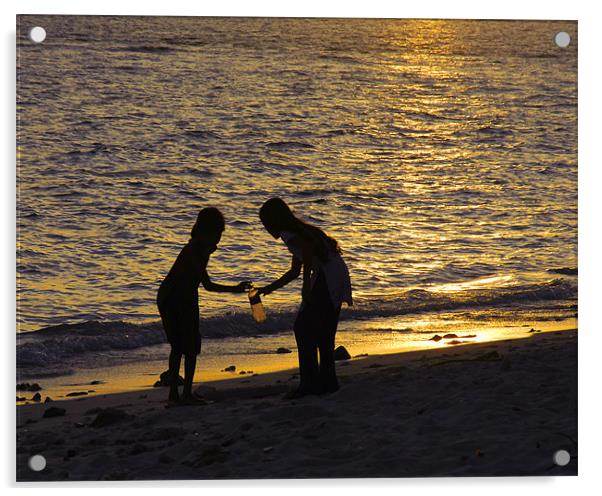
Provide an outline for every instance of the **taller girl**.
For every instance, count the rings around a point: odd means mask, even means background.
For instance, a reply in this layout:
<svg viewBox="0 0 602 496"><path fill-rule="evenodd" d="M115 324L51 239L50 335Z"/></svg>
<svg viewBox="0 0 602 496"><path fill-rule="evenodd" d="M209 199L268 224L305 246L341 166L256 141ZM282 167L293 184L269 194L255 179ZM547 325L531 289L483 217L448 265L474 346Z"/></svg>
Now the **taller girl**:
<svg viewBox="0 0 602 496"><path fill-rule="evenodd" d="M292 254L291 268L280 278L259 290L259 294L266 295L284 286L298 277L303 268L302 302L294 324L294 331L298 349L300 376L300 383L297 390L287 396L292 397L333 392L339 389L334 362L334 343L342 302L352 305L352 294L349 273L337 242L320 229L297 218L285 202L279 198L272 198L264 203L260 210L260 218L267 231L276 239L281 238ZM320 357L319 364L317 353L318 349Z"/></svg>

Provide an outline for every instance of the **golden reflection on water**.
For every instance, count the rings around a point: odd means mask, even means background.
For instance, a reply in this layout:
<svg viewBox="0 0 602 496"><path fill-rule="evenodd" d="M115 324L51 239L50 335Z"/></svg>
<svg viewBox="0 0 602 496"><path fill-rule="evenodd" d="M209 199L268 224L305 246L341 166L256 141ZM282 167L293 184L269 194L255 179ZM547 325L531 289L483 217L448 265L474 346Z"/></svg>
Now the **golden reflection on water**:
<svg viewBox="0 0 602 496"><path fill-rule="evenodd" d="M289 266L288 253L263 231L257 217L258 206L269 196L283 195L303 217L320 225L341 242L361 307L361 296L398 294L415 287L447 292L496 288L557 266L576 267L576 45L557 53L545 36L558 28L568 31L576 44L576 23L528 23L428 20L333 20L42 18L56 35L40 50L19 39L19 238L19 324L24 331L68 320L123 319L156 320L155 290L187 238L198 208L211 204L223 209L229 225L209 267L215 280L268 282ZM215 294L202 296L203 315L247 310L244 298ZM267 306L297 305L299 286L294 284L267 299ZM72 38L94 23L97 39Z"/></svg>

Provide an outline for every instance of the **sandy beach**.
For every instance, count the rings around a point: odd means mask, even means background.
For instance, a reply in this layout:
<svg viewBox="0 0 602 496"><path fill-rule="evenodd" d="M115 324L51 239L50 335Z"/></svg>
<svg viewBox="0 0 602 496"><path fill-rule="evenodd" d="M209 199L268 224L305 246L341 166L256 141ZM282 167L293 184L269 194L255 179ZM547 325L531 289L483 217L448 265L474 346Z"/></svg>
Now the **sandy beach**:
<svg viewBox="0 0 602 496"><path fill-rule="evenodd" d="M17 406L17 481L68 480L293 478L547 475L577 475L577 330L533 334L529 338L351 359L337 363L342 389L328 396L284 400L281 395L296 383L296 370L206 383L198 387L207 399L207 405L165 409L166 390L161 388ZM28 468L28 458L40 453L48 460L45 470L36 473ZM571 453L571 462L562 468L553 464L553 454L561 448ZM44 418L44 414L53 407L57 413L65 415Z"/></svg>

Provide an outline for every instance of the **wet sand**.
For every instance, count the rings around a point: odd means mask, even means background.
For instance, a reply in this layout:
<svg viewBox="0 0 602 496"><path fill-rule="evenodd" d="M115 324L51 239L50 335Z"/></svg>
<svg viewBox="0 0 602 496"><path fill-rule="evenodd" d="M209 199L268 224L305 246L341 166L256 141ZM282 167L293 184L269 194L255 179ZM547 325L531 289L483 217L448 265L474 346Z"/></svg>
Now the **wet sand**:
<svg viewBox="0 0 602 496"><path fill-rule="evenodd" d="M331 395L290 400L281 399L284 392L296 384L296 370L211 382L198 387L209 402L204 406L165 408L166 388L156 388L17 407L17 479L23 481L54 480L189 479L367 477L482 476L517 475L577 475L577 331L536 333L527 338L361 358L336 363L342 389ZM47 458L47 468L40 473L29 470L27 460L36 453ZM573 456L568 466L556 467L552 455L562 448ZM52 408L65 409L64 416L44 418L44 412Z"/></svg>

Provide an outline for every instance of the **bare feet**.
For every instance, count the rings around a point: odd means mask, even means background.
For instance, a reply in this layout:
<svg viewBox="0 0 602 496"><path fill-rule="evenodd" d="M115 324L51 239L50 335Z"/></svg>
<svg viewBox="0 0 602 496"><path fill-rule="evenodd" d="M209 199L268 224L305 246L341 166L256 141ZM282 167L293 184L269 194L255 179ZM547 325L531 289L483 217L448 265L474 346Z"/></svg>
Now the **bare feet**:
<svg viewBox="0 0 602 496"><path fill-rule="evenodd" d="M206 405L208 401L206 401L200 397L193 394L191 395L182 396L179 403L180 406L195 406Z"/></svg>

